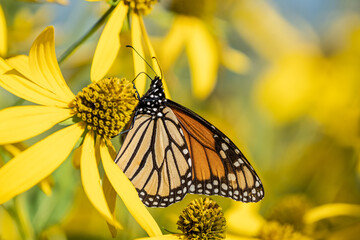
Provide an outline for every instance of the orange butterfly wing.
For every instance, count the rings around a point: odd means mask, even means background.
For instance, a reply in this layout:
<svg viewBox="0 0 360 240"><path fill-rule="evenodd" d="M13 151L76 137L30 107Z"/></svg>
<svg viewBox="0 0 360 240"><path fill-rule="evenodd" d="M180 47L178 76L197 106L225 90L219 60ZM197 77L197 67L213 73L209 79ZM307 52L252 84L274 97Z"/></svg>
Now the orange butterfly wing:
<svg viewBox="0 0 360 240"><path fill-rule="evenodd" d="M264 190L261 182L254 169L234 143L226 137L223 133L197 114L186 108L172 101L168 100L167 105L171 108L178 119L185 137L192 161L192 183L189 187L189 192L208 195L220 195L225 197L229 197L235 200L246 202L256 202L260 200L264 197Z"/></svg>

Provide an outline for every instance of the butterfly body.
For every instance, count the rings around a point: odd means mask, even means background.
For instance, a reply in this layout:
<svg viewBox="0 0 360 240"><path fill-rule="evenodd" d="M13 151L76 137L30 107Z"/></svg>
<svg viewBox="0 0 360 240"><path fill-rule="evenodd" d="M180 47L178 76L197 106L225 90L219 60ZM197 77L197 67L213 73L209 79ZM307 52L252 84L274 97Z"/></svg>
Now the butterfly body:
<svg viewBox="0 0 360 240"><path fill-rule="evenodd" d="M150 207L165 207L183 199L187 193L211 195L218 195L231 198L238 201L249 202L256 202L262 199L264 195L262 183L253 168L238 148L219 130L200 116L188 109L170 100L166 99L160 78L156 76L151 82L149 90L140 98L139 103L135 110L133 125L125 139L115 161L135 186L143 203Z"/></svg>

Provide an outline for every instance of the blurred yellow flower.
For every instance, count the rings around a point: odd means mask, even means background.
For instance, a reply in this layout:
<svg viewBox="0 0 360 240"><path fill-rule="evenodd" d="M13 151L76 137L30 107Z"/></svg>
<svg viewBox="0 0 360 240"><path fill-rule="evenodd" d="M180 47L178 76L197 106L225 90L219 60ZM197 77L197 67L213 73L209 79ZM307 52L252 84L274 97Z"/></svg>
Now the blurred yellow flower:
<svg viewBox="0 0 360 240"><path fill-rule="evenodd" d="M222 39L212 33L205 21L197 17L183 13L175 16L170 30L161 43L160 52L160 57L165 72L174 64L185 46L191 72L192 84L192 89L195 96L200 99L205 99L213 91L217 79L218 67L220 63L229 69L237 73L243 73L249 68L250 62L248 58L243 54L228 46L225 39ZM183 3L175 0L179 3L176 7L181 7Z"/></svg>
<svg viewBox="0 0 360 240"><path fill-rule="evenodd" d="M3 56L5 56L7 52L7 30L6 21L1 5L0 6L0 57Z"/></svg>
<svg viewBox="0 0 360 240"><path fill-rule="evenodd" d="M0 204L27 190L52 173L69 155L77 143L82 141L82 151L80 157L80 169L83 188L90 201L103 217L113 226L121 228L114 214L114 200L103 190L97 164L101 159L105 172L106 178L122 199L129 210L138 222L150 236L161 235L161 231L154 220L141 202L133 185L113 161L114 157L113 147L109 139L118 134L130 116L137 102L135 91L131 82L115 78L97 79L91 84L75 96L68 87L62 75L56 59L53 27L48 27L38 37L31 48L29 57L22 55L5 60L0 57L0 86L12 93L24 99L40 105L11 107L0 111L0 144L8 144L25 140L35 136L49 129L58 123L70 118L73 120L70 125L54 133L17 155L0 168ZM106 112L102 111L102 107L107 108Z"/></svg>
<svg viewBox="0 0 360 240"><path fill-rule="evenodd" d="M152 5L158 1L154 0L125 0L123 1L114 1L116 5L107 22L101 35L95 51L92 65L91 76L92 79L100 79L104 77L114 62L120 49L120 33L126 18L129 15L131 19L131 38L132 46L139 54L139 55L133 50L134 71L136 74L146 72L146 62L139 56L145 56L145 52L143 46L143 40L149 52L152 59L153 67L158 75L160 76L160 69L156 60L156 55L149 38L143 20L143 15L147 14L151 9ZM145 92L146 76L145 74L140 74L135 81L139 94L141 95ZM169 95L165 82L163 81L166 94ZM101 0L91 0L94 1L103 1Z"/></svg>
<svg viewBox="0 0 360 240"><path fill-rule="evenodd" d="M228 222L228 231L229 235L246 239L251 238L259 240L271 240L276 239L283 240L310 240L314 236L321 236L325 233L315 227L318 221L341 216L350 216L358 218L360 214L360 206L353 204L336 203L332 204L325 204L311 208L307 199L301 195L291 195L283 198L270 208L270 214L265 218L259 214L259 208L260 204L246 205L235 204L234 207L227 211L225 215Z"/></svg>
<svg viewBox="0 0 360 240"><path fill-rule="evenodd" d="M300 30L293 26L268 2L262 0L258 1L241 1L237 4L232 17L237 22L236 29L259 54L269 62L266 70L260 74L254 90L256 101L269 112L275 121L280 124L286 124L308 116L317 122L325 131L329 135L333 136L343 144L350 146L358 146L360 139L358 133L359 128L358 120L360 116L360 100L357 93L359 86L358 76L360 72L358 67L359 63L358 52L358 47L360 23L359 18L348 17L352 27L342 33L343 44L326 54L323 53L316 34L304 27ZM340 42L338 38L339 34L336 34L336 41ZM262 16L267 16L265 22ZM306 33L303 29L307 29Z"/></svg>

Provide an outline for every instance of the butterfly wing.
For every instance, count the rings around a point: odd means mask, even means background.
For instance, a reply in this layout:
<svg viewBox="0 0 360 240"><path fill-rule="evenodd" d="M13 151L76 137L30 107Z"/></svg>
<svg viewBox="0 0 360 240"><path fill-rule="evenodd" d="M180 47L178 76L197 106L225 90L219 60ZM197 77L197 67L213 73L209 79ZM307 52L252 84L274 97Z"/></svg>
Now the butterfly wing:
<svg viewBox="0 0 360 240"><path fill-rule="evenodd" d="M220 195L225 197L229 197L235 200L246 202L256 202L262 199L264 195L264 190L261 181L253 168L241 152L232 141L227 138L223 133L197 114L186 108L168 99L167 105L173 111L177 118L183 131L192 162L192 181L189 187L189 193L212 195Z"/></svg>
<svg viewBox="0 0 360 240"><path fill-rule="evenodd" d="M141 199L146 206L153 207L165 207L173 203L181 200L186 195L187 191L186 183L191 182L191 163L189 151L187 148L185 137L182 132L180 124L173 112L170 108L165 107L158 115L154 116L147 114L139 114L135 115L133 126L129 131L119 152L115 160L117 164L131 181L136 188Z"/></svg>

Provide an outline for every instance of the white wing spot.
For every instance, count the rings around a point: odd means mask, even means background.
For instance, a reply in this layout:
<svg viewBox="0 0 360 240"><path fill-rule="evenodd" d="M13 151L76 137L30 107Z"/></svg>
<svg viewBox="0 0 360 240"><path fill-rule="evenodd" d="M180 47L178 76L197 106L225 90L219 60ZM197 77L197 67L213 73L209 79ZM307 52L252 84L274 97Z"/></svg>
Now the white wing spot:
<svg viewBox="0 0 360 240"><path fill-rule="evenodd" d="M209 189L212 189L212 185L209 183L205 186Z"/></svg>
<svg viewBox="0 0 360 240"><path fill-rule="evenodd" d="M189 189L192 193L193 192L195 191L195 185L192 184Z"/></svg>
<svg viewBox="0 0 360 240"><path fill-rule="evenodd" d="M214 180L213 183L214 185L218 185L218 180Z"/></svg>
<svg viewBox="0 0 360 240"><path fill-rule="evenodd" d="M245 192L242 194L246 197L249 195L247 194L249 193Z"/></svg>
<svg viewBox="0 0 360 240"><path fill-rule="evenodd" d="M237 161L236 161L232 164L236 167L240 167L240 163Z"/></svg>
<svg viewBox="0 0 360 240"><path fill-rule="evenodd" d="M214 191L214 193L218 193L219 191L219 189L215 188Z"/></svg>
<svg viewBox="0 0 360 240"><path fill-rule="evenodd" d="M255 187L259 187L260 185L259 181L256 181L255 183Z"/></svg>
<svg viewBox="0 0 360 240"><path fill-rule="evenodd" d="M252 193L255 194L256 193L256 189L252 189Z"/></svg>
<svg viewBox="0 0 360 240"><path fill-rule="evenodd" d="M224 143L221 144L223 150L225 151L228 150L228 146Z"/></svg>
<svg viewBox="0 0 360 240"><path fill-rule="evenodd" d="M183 154L188 154L188 149L183 149Z"/></svg>
<svg viewBox="0 0 360 240"><path fill-rule="evenodd" d="M228 186L224 183L221 185L222 189L227 190L228 188Z"/></svg>
<svg viewBox="0 0 360 240"><path fill-rule="evenodd" d="M160 112L158 112L157 115L158 117L162 117L164 115Z"/></svg>
<svg viewBox="0 0 360 240"><path fill-rule="evenodd" d="M239 191L237 190L235 190L234 193L235 195L239 195Z"/></svg>
<svg viewBox="0 0 360 240"><path fill-rule="evenodd" d="M244 164L244 161L240 158L237 160L241 163L239 164Z"/></svg>
<svg viewBox="0 0 360 240"><path fill-rule="evenodd" d="M223 139L228 143L229 143L229 139L227 137L225 138Z"/></svg>
<svg viewBox="0 0 360 240"><path fill-rule="evenodd" d="M235 149L235 153L238 154L240 154L240 151L237 149Z"/></svg>

